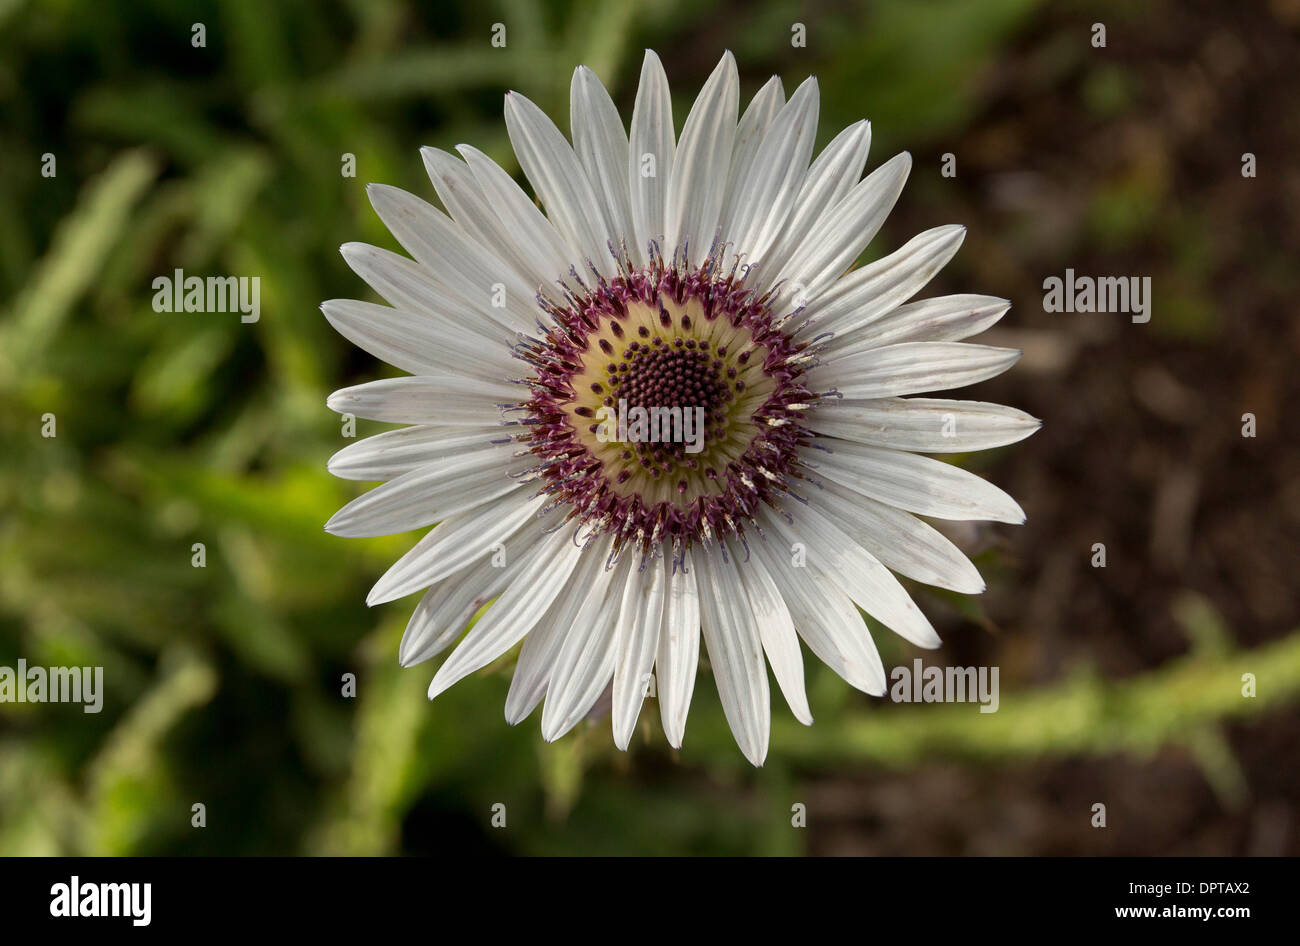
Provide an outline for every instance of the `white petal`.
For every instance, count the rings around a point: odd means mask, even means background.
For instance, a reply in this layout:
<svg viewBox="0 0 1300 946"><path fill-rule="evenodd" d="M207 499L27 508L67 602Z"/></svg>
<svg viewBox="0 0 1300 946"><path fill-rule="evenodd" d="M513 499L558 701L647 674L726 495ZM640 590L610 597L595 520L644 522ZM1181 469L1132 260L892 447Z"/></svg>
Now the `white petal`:
<svg viewBox="0 0 1300 946"><path fill-rule="evenodd" d="M615 241L633 241L627 173L629 148L627 135L617 109L599 78L584 65L575 70L571 85L571 124L574 149L593 187Z"/></svg>
<svg viewBox="0 0 1300 946"><path fill-rule="evenodd" d="M761 560L751 553L748 562L734 558L737 542L728 542L733 558L732 564L736 577L742 582L748 602L747 612L757 626L764 653L782 692L795 717L806 726L814 722L806 696L802 655L792 617L780 592Z"/></svg>
<svg viewBox="0 0 1300 946"><path fill-rule="evenodd" d="M538 515L546 500L543 496L524 499L511 496L503 500L488 503L454 514L443 520L389 569L373 587L367 598L367 604L371 606L400 598L441 581L504 547L505 541Z"/></svg>
<svg viewBox="0 0 1300 946"><path fill-rule="evenodd" d="M798 508L794 526L777 516L770 516L768 524L779 540L787 545L802 542L807 552L808 565L829 577L865 611L907 640L923 648L936 648L940 641L932 626L891 573L872 555L853 540L827 517L810 505Z"/></svg>
<svg viewBox="0 0 1300 946"><path fill-rule="evenodd" d="M504 265L498 256L469 237L468 233L434 206L398 188L370 183L366 191L375 210L394 235L414 258L427 267L437 281L481 316L492 320L509 330L528 329L533 323L531 304L535 291L520 279L512 268ZM505 306L494 305L501 285L505 287Z"/></svg>
<svg viewBox="0 0 1300 946"><path fill-rule="evenodd" d="M726 196L723 207L723 220L727 218L729 209L737 196L737 184L748 177L761 143L764 132L785 104L785 95L782 83L778 76L773 75L757 92L741 116L736 130L728 176Z"/></svg>
<svg viewBox="0 0 1300 946"><path fill-rule="evenodd" d="M571 628L596 622L611 597L609 590L613 573L605 568L610 542L604 541L586 549L567 586L556 598L548 612L524 641L512 679L505 705L505 715L509 725L516 725L530 714L546 693L560 649Z"/></svg>
<svg viewBox="0 0 1300 946"><path fill-rule="evenodd" d="M565 255L545 252L565 245L545 218L507 174L479 152L474 152L475 157L497 169L499 175L482 168L479 173L491 179L486 190L467 163L446 152L425 146L420 150L428 174L444 204L454 219L476 240L514 268L521 282L531 288L552 287L556 279L565 273L570 264ZM516 202L520 200L542 222L534 227L549 229L550 239L529 239L522 228L504 222L520 211Z"/></svg>
<svg viewBox="0 0 1300 946"><path fill-rule="evenodd" d="M822 440L818 441L832 452L817 451L815 459L808 458L818 472L858 492L893 506L923 515L952 520L987 520L1019 524L1025 521L1024 512L1012 497L996 486L957 466L930 457L845 441Z"/></svg>
<svg viewBox="0 0 1300 946"><path fill-rule="evenodd" d="M445 581L430 588L421 599L408 623L399 648L399 662L404 667L414 666L439 654L461 636L472 617L480 608L505 590L519 568L489 569L485 565L473 574L462 576L461 580Z"/></svg>
<svg viewBox="0 0 1300 946"><path fill-rule="evenodd" d="M723 562L716 547L712 552L695 556L700 592L701 630L725 715L739 747L748 760L756 766L762 765L768 749L770 730L769 689L761 639L733 566Z"/></svg>
<svg viewBox="0 0 1300 946"><path fill-rule="evenodd" d="M834 386L845 399L862 400L958 388L997 376L1012 366L1022 354L1017 350L965 343L943 342L911 342L873 349L838 358L831 358L808 373L810 382L815 387Z"/></svg>
<svg viewBox="0 0 1300 946"><path fill-rule="evenodd" d="M646 50L629 133L628 182L635 244L630 248L634 262L643 266L648 262L647 248L652 241L660 241L664 238L666 196L674 162L675 142L671 100L668 83L659 59L654 52ZM653 167L653 176L645 174ZM653 158L653 165L646 158Z"/></svg>
<svg viewBox="0 0 1300 946"><path fill-rule="evenodd" d="M851 685L872 695L881 696L887 689L886 676L881 659L864 621L851 599L822 574L805 566L796 567L791 561L794 551L780 548L773 542L761 541L750 544L755 554L763 561L785 604L799 634L818 658Z"/></svg>
<svg viewBox="0 0 1300 946"><path fill-rule="evenodd" d="M820 233L822 223L830 209L838 205L858 182L867 158L871 137L870 122L861 121L846 128L822 151L809 168L781 236L769 254L771 261L791 258L804 244L815 230ZM752 279L760 292L767 290L776 272L757 273Z"/></svg>
<svg viewBox="0 0 1300 946"><path fill-rule="evenodd" d="M723 238L734 242L732 250L746 258L749 265L759 266L781 233L806 174L815 139L818 114L818 91L815 79L810 78L803 83L763 133L753 161L733 187L723 214Z"/></svg>
<svg viewBox="0 0 1300 946"><path fill-rule="evenodd" d="M498 222L467 164L441 149L425 146L419 150L431 182L451 218L482 246L501 254L510 249L499 242Z"/></svg>
<svg viewBox="0 0 1300 946"><path fill-rule="evenodd" d="M429 525L456 513L500 497L520 487L520 479L513 477L533 464L532 458L514 457L519 445L492 445L427 464L373 489L347 504L326 523L325 530L338 536L357 537L396 534Z"/></svg>
<svg viewBox="0 0 1300 946"><path fill-rule="evenodd" d="M617 653L614 673L611 716L615 743L622 751L627 749L645 696L656 656L664 614L664 603L668 584L667 567L663 557L659 556L646 561L643 573L634 571L627 582L618 619L617 632Z"/></svg>
<svg viewBox="0 0 1300 946"><path fill-rule="evenodd" d="M627 579L634 566L636 555L622 555L615 567L603 595L594 612L585 608L568 630L553 665L542 716L542 736L547 741L553 741L566 733L581 721L609 683L613 674L616 655L615 629ZM599 551L603 562L610 545L605 543Z"/></svg>
<svg viewBox="0 0 1300 946"><path fill-rule="evenodd" d="M700 611L697 577L692 552L685 550L681 562L669 566L669 584L655 667L662 725L669 744L675 748L681 748L685 726L697 674L700 637Z"/></svg>
<svg viewBox="0 0 1300 946"><path fill-rule="evenodd" d="M592 185L565 137L539 107L518 92L511 92L506 95L505 114L509 136L521 166L558 231L581 257L606 276L613 275L615 268L609 245L615 235L600 209Z"/></svg>
<svg viewBox="0 0 1300 946"><path fill-rule="evenodd" d="M326 464L329 472L340 478L361 481L387 481L429 463L495 442L503 442L509 439L509 429L498 425L487 425L478 427L414 426L383 432L348 445L333 455Z"/></svg>
<svg viewBox="0 0 1300 946"><path fill-rule="evenodd" d="M688 261L698 265L708 256L717 232L736 130L738 102L738 79L735 62L730 52L726 52L704 86L686 120L674 160L666 208L666 254L689 244Z"/></svg>
<svg viewBox="0 0 1300 946"><path fill-rule="evenodd" d="M457 149L464 158L490 207L495 211L505 236L525 259L538 284L535 288L557 301L562 297L556 290L555 282L569 279L569 271L576 261L575 250L566 242L553 225L506 171L478 149L462 143Z"/></svg>
<svg viewBox="0 0 1300 946"><path fill-rule="evenodd" d="M459 325L444 317L400 311L388 307L355 300L331 300L322 304L321 310L334 329L354 344L390 365L414 374L464 374L490 381L500 381L518 370L505 345L485 345L481 338L460 329Z"/></svg>
<svg viewBox="0 0 1300 946"><path fill-rule="evenodd" d="M476 427L501 422L499 406L518 403L521 398L518 387L507 383L492 384L446 375L430 375L382 379L342 389L328 396L327 406L336 412L382 422Z"/></svg>
<svg viewBox="0 0 1300 946"><path fill-rule="evenodd" d="M569 529L562 529L534 547L528 559L494 605L485 613L434 676L428 691L429 699L433 699L462 678L484 667L501 656L533 629L568 581L582 553Z"/></svg>
<svg viewBox="0 0 1300 946"><path fill-rule="evenodd" d="M948 539L931 526L910 513L874 500L826 478L821 489L809 495L809 502L821 509L851 537L892 570L920 582L965 594L977 594L985 591L985 583L971 561Z"/></svg>
<svg viewBox="0 0 1300 946"><path fill-rule="evenodd" d="M841 279L823 294L811 300L802 315L811 322L799 333L804 337L829 332L835 337L826 347L827 353L840 353L844 347L853 345L868 327L916 293L950 260L960 246L966 232L964 227L954 225L935 228L918 235L894 253L859 268Z"/></svg>
<svg viewBox="0 0 1300 946"><path fill-rule="evenodd" d="M399 650L399 660L404 667L409 667L435 656L459 638L473 615L485 604L503 592L519 573L533 550L543 539L543 523L534 519L527 523L504 542L505 566L497 567L499 562L490 557L481 559L451 579L445 580L431 587L422 598L405 630Z"/></svg>
<svg viewBox="0 0 1300 946"><path fill-rule="evenodd" d="M434 314L450 320L462 330L492 345L510 344L516 340L517 330L508 330L498 321L482 315L456 296L424 266L386 250L362 243L351 243L341 246L340 251L348 265L380 295L396 308L412 312Z"/></svg>
<svg viewBox="0 0 1300 946"><path fill-rule="evenodd" d="M1008 300L990 296L964 294L932 298L900 306L864 328L843 337L837 336L826 348L837 356L853 354L866 349L907 342L934 341L957 341L981 333L1001 319L1011 305Z"/></svg>
<svg viewBox="0 0 1300 946"><path fill-rule="evenodd" d="M911 156L905 152L887 162L862 181L824 217L816 229L785 265L776 279L786 281L778 295L777 306L797 304L801 300L814 300L849 268L880 229L901 192L911 166Z"/></svg>
<svg viewBox="0 0 1300 946"><path fill-rule="evenodd" d="M1041 426L1041 421L1017 409L987 402L928 398L889 398L869 401L826 400L807 415L808 425L816 432L878 446L924 453L957 453L984 450L1017 442L1031 435Z"/></svg>

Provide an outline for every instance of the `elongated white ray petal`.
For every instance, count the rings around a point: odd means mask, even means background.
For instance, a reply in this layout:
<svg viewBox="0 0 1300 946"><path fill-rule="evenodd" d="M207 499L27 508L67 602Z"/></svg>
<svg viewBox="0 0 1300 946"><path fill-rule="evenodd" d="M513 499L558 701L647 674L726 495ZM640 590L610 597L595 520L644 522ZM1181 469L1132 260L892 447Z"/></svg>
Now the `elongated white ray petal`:
<svg viewBox="0 0 1300 946"><path fill-rule="evenodd" d="M494 381L507 377L512 371L512 359L506 345L484 345L481 338L460 329L458 324L446 318L400 311L385 306L354 300L330 300L321 305L322 312L335 330L359 347L385 362L413 374L448 374L460 372L471 377Z"/></svg>
<svg viewBox="0 0 1300 946"><path fill-rule="evenodd" d="M856 491L893 506L923 515L953 520L988 520L1021 524L1026 519L1020 506L1003 490L960 467L929 457L845 441L822 441L832 452L819 452L815 461L819 472Z"/></svg>
<svg viewBox="0 0 1300 946"><path fill-rule="evenodd" d="M613 684L611 717L615 744L622 750L627 749L644 699L647 693L658 647L668 583L667 567L662 555L646 562L644 570L627 582L619 614L617 628L617 649Z"/></svg>
<svg viewBox="0 0 1300 946"><path fill-rule="evenodd" d="M436 583L468 567L481 558L504 550L504 542L538 514L546 501L540 497L522 499L511 495L503 501L488 503L455 514L442 521L388 570L373 587L367 598L367 604L371 606L400 598Z"/></svg>
<svg viewBox="0 0 1300 946"><path fill-rule="evenodd" d="M689 245L688 261L697 264L707 257L717 231L736 130L738 102L738 79L735 62L730 52L726 52L706 83L687 117L675 156L665 213L668 248Z"/></svg>
<svg viewBox="0 0 1300 946"><path fill-rule="evenodd" d="M399 650L399 662L406 668L435 656L459 639L473 615L485 604L503 592L516 578L533 550L543 540L543 524L532 519L504 542L504 565L490 557L482 558L462 572L433 586L425 593L407 625Z"/></svg>
<svg viewBox="0 0 1300 946"><path fill-rule="evenodd" d="M1034 433L1041 425L1041 421L1021 410L989 402L928 398L887 398L867 401L847 401L827 400L807 414L807 423L814 431L835 437L883 447L925 453L956 453L983 450L1015 443Z"/></svg>
<svg viewBox="0 0 1300 946"><path fill-rule="evenodd" d="M614 241L632 240L631 210L627 176L629 147L627 135L616 107L599 78L584 65L575 70L571 85L571 122L574 150L592 185Z"/></svg>
<svg viewBox="0 0 1300 946"><path fill-rule="evenodd" d="M905 152L891 159L854 187L852 191L824 217L813 236L804 243L785 264L778 278L787 282L777 296L779 306L814 300L848 269L880 229L902 190L911 166L911 155Z"/></svg>
<svg viewBox="0 0 1300 946"><path fill-rule="evenodd" d="M413 426L388 431L354 442L334 454L327 463L327 470L340 478L361 481L387 481L431 462L460 454L468 450L508 440L510 429L499 425L486 425L479 427Z"/></svg>
<svg viewBox="0 0 1300 946"><path fill-rule="evenodd" d="M1019 350L956 342L911 342L871 349L839 358L831 358L808 373L812 386L833 385L845 399L866 400L958 388L997 376L1012 366L1022 354Z"/></svg>
<svg viewBox="0 0 1300 946"><path fill-rule="evenodd" d="M838 205L858 182L866 162L871 137L870 122L861 121L846 128L822 151L809 168L781 235L768 256L769 264L758 268L750 279L760 293L767 289L786 260L793 256L819 228L830 209Z"/></svg>
<svg viewBox="0 0 1300 946"><path fill-rule="evenodd" d="M517 403L520 399L520 389L508 383L491 384L479 382L469 386L463 378L447 375L430 375L377 380L342 389L328 396L327 406L336 412L383 422L477 427L501 421L500 406Z"/></svg>
<svg viewBox="0 0 1300 946"><path fill-rule="evenodd" d="M583 718L611 680L616 658L615 630L626 584L633 572L635 555L623 555L615 566L596 613L585 612L568 630L553 665L542 716L542 736L547 741L553 741L566 733Z"/></svg>
<svg viewBox="0 0 1300 946"><path fill-rule="evenodd" d="M664 606L663 621L655 664L658 696L662 726L669 744L675 748L682 748L685 726L696 678L700 640L700 614L699 593L693 555L689 550L683 550L680 563L668 565L669 573L668 593Z"/></svg>
<svg viewBox="0 0 1300 946"><path fill-rule="evenodd" d="M511 268L502 266L499 257L470 238L465 230L454 223L436 207L399 188L371 183L366 190L373 207L392 233L414 258L427 267L437 281L482 316L497 322L507 329L519 330L531 327L533 289L523 282ZM505 286L504 305L497 306L498 286Z"/></svg>
<svg viewBox="0 0 1300 946"><path fill-rule="evenodd" d="M339 249L348 265L381 296L396 308L413 312L438 314L451 320L463 330L492 345L508 344L515 340L519 324L507 328L501 319L493 319L474 309L433 276L425 266L381 248L359 243L347 243Z"/></svg>
<svg viewBox="0 0 1300 946"><path fill-rule="evenodd" d="M695 555L701 588L706 590L700 596L701 630L725 715L739 747L749 761L756 766L762 765L768 749L770 732L769 689L761 639L736 575L722 560L716 548L711 553Z"/></svg>
<svg viewBox="0 0 1300 946"><path fill-rule="evenodd" d="M505 716L509 725L516 725L530 714L546 693L560 649L571 628L597 622L611 599L610 588L614 572L605 568L611 542L604 540L586 549L573 574L572 579L555 600L545 616L524 640L505 704Z"/></svg>
<svg viewBox="0 0 1300 946"><path fill-rule="evenodd" d="M537 544L514 579L435 674L428 691L429 699L433 699L462 678L484 667L505 653L533 629L568 581L582 554L581 547L566 528Z"/></svg>
<svg viewBox="0 0 1300 946"><path fill-rule="evenodd" d="M578 254L605 276L613 275L615 268L609 245L616 236L601 210L591 183L567 140L545 113L526 97L515 91L506 95L505 116L510 139L524 171L556 228Z"/></svg>
<svg viewBox="0 0 1300 946"><path fill-rule="evenodd" d="M326 524L326 531L339 536L358 537L394 534L429 525L453 514L493 500L521 487L520 480L510 475L521 472L533 463L531 458L515 458L516 444L487 446L425 465L373 489L344 506Z"/></svg>
<svg viewBox="0 0 1300 946"><path fill-rule="evenodd" d="M764 132L785 104L785 93L780 77L773 75L757 92L741 116L736 131L728 174L727 191L723 204L722 219L727 220L729 209L742 194L741 182L747 179L755 160Z"/></svg>
<svg viewBox="0 0 1300 946"><path fill-rule="evenodd" d="M827 517L811 506L801 508L793 526L778 517L770 517L769 524L780 540L788 545L800 542L806 547L808 564L830 578L865 611L907 640L920 647L933 649L941 644L938 635L893 575L875 557L853 540Z"/></svg>
<svg viewBox="0 0 1300 946"><path fill-rule="evenodd" d="M952 257L960 246L966 232L963 226L942 226L919 234L898 250L881 259L863 266L841 279L821 295L812 300L801 315L810 321L798 334L803 337L829 332L835 335L826 350L838 352L843 345L851 345L878 320L919 291Z"/></svg>
<svg viewBox="0 0 1300 946"><path fill-rule="evenodd" d="M821 489L809 495L809 501L822 510L851 537L893 571L923 583L965 594L977 594L984 591L985 583L971 561L948 539L931 526L910 513L869 498L846 487L829 478L824 478Z"/></svg>
<svg viewBox="0 0 1300 946"><path fill-rule="evenodd" d="M883 663L864 621L851 599L823 575L802 565L792 564L797 550L780 548L772 541L751 542L755 555L763 561L790 614L796 630L816 656L853 687L873 695L883 695L887 686ZM766 522L770 513L766 511L760 516L767 530Z"/></svg>
<svg viewBox="0 0 1300 946"><path fill-rule="evenodd" d="M478 242L495 253L516 272L521 283L533 289L551 290L556 279L566 272L569 261L561 254L547 251L564 245L559 236L513 181L499 167L500 176L492 175L490 191L481 185L475 173L465 161L439 149L423 147L421 153L427 172L440 198L453 218ZM553 241L521 239L521 228L513 229L504 221L520 211L518 205L509 206L512 198L523 203L542 219ZM501 190L513 191L509 198L499 194ZM485 162L494 163L477 153Z"/></svg>
<svg viewBox="0 0 1300 946"><path fill-rule="evenodd" d="M763 132L752 164L742 172L723 214L723 239L733 241L732 251L744 257L749 265L759 265L782 231L806 174L815 139L818 114L818 88L814 78L804 82Z"/></svg>
<svg viewBox="0 0 1300 946"><path fill-rule="evenodd" d="M938 297L902 305L862 329L834 338L827 347L827 353L839 357L889 345L910 342L957 341L981 333L1001 319L1011 305L1009 301L998 297L964 294Z"/></svg>
<svg viewBox="0 0 1300 946"><path fill-rule="evenodd" d="M761 559L751 554L748 561L741 561L735 557L737 542L727 542L733 555L727 580L737 579L743 586L744 595L748 601L746 612L757 627L764 652L788 705L797 719L806 726L814 722L806 696L802 655L791 615L781 594Z"/></svg>
<svg viewBox="0 0 1300 946"><path fill-rule="evenodd" d="M669 86L657 54L646 50L629 133L628 182L634 241L630 249L633 261L641 267L648 263L648 247L651 242L662 240L665 233L665 213L668 185L671 179L675 150L675 137Z"/></svg>
<svg viewBox="0 0 1300 946"><path fill-rule="evenodd" d="M509 256L514 247L500 241L499 223L468 165L462 160L441 149L425 146L420 149L421 158L434 189L453 221L480 245L503 256Z"/></svg>
<svg viewBox="0 0 1300 946"><path fill-rule="evenodd" d="M428 589L419 602L408 623L399 648L399 661L402 667L412 667L441 653L463 634L468 623L480 608L505 590L518 572L518 568L493 569L489 574L485 567L465 576L463 580L445 581Z"/></svg>
<svg viewBox="0 0 1300 946"><path fill-rule="evenodd" d="M562 297L556 290L556 281L569 280L569 269L575 266L574 252L554 226L503 168L478 149L462 144L456 148L468 165L491 208L495 211L506 239L514 244L525 258L540 284L536 288L550 299L558 300Z"/></svg>

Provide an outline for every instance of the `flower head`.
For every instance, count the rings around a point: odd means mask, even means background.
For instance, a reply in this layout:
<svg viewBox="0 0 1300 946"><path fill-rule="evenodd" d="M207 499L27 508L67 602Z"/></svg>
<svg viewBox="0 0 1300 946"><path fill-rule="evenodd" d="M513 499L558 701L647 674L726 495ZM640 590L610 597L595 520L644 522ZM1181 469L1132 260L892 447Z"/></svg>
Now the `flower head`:
<svg viewBox="0 0 1300 946"><path fill-rule="evenodd" d="M961 342L1002 317L1005 300L968 294L907 302L958 249L964 228L937 227L874 263L846 272L880 228L902 189L911 158L900 154L861 180L871 132L865 121L844 130L813 160L818 88L810 78L787 100L774 77L739 117L736 66L728 53L710 76L676 138L666 77L656 56L647 51L629 133L595 74L579 67L572 86L572 144L538 108L517 92L506 96L505 115L512 145L545 213L490 158L462 144L461 158L426 147L424 161L446 213L394 187L370 186L371 203L414 260L358 244L343 247L344 258L392 307L347 300L324 303L323 313L344 336L412 376L361 384L330 396L334 410L409 425L350 445L329 461L337 476L386 482L344 507L326 527L339 535L380 535L438 524L381 578L368 599L373 605L425 589L400 646L405 666L429 659L463 638L432 679L430 698L522 643L506 706L507 721L519 722L541 703L544 738L556 739L583 719L606 689L612 689L613 738L625 749L652 680L667 740L680 747L703 638L728 721L744 754L757 765L766 755L769 723L768 665L797 719L810 724L799 640L851 684L877 696L885 691L884 669L858 608L919 646L936 647L939 639L893 573L966 594L984 589L970 560L919 516L1021 522L1024 514L1007 494L969 473L921 454L966 452L1011 443L1031 434L1039 423L1022 412L982 402L903 397L971 384L1005 371L1018 352ZM495 601L466 634L477 609Z"/></svg>

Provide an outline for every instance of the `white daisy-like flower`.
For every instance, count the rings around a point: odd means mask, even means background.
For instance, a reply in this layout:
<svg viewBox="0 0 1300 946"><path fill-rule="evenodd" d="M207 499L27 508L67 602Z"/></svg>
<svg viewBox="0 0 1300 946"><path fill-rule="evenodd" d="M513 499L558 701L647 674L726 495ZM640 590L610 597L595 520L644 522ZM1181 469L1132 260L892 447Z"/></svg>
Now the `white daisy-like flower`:
<svg viewBox="0 0 1300 946"><path fill-rule="evenodd" d="M819 90L810 77L788 99L774 76L739 117L736 62L724 54L675 137L669 87L658 57L647 51L629 131L595 73L580 66L571 83L572 144L536 105L516 92L504 98L509 139L545 214L500 166L471 146L421 152L445 212L392 186L370 185L372 206L414 260L360 243L341 248L349 265L391 306L339 299L321 307L330 323L354 344L411 375L339 390L327 402L334 411L406 426L349 445L328 462L334 475L384 483L345 506L325 527L338 536L377 536L437 525L380 579L367 599L372 606L424 590L400 645L402 665L424 662L461 640L431 680L430 699L522 643L505 707L507 722L518 723L543 702L542 735L552 741L576 726L610 687L614 742L625 750L652 680L667 741L681 747L703 639L724 711L741 751L756 766L766 758L770 726L768 665L795 718L811 724L799 638L852 686L878 696L887 690L884 667L858 608L919 647L936 648L940 639L893 573L960 593L979 593L985 585L967 557L919 516L1020 523L1024 513L1009 495L967 471L921 454L966 452L1009 444L1032 434L1040 422L1021 411L985 402L905 397L973 384L1010 368L1019 352L962 342L996 322L1010 306L1003 298L960 294L907 303L955 253L965 233L958 225L928 230L884 258L846 273L880 228L903 187L911 157L899 154L861 180L871 133L865 120L844 130L813 160ZM472 615L495 597L495 602L466 633Z"/></svg>

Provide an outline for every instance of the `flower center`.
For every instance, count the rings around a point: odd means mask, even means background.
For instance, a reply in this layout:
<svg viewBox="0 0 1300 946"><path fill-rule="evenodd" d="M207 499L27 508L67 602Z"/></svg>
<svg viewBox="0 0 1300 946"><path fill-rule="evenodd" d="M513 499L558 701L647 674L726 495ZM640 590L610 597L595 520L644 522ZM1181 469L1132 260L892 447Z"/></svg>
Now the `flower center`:
<svg viewBox="0 0 1300 946"><path fill-rule="evenodd" d="M574 399L565 407L578 438L600 463L613 491L620 496L640 495L644 503L669 502L684 508L700 497L722 493L721 474L743 454L756 435L753 415L773 389L773 382L761 369L767 352L744 327L733 327L728 320L708 319L698 299L681 304L670 298L647 303L637 300L627 303L625 316L610 315L591 335L581 370L573 378Z"/></svg>
<svg viewBox="0 0 1300 946"><path fill-rule="evenodd" d="M802 384L808 355L777 327L766 298L757 299L735 275L718 276L714 260L687 272L657 260L645 270L627 271L561 306L544 304L553 324L541 339L530 340L518 353L534 368L531 399L526 402L529 448L540 462L533 473L545 482L542 489L573 508L572 516L648 548L666 535L687 543L739 532L764 501L774 506L793 478L802 478L796 448L810 439L799 421L818 398Z"/></svg>

